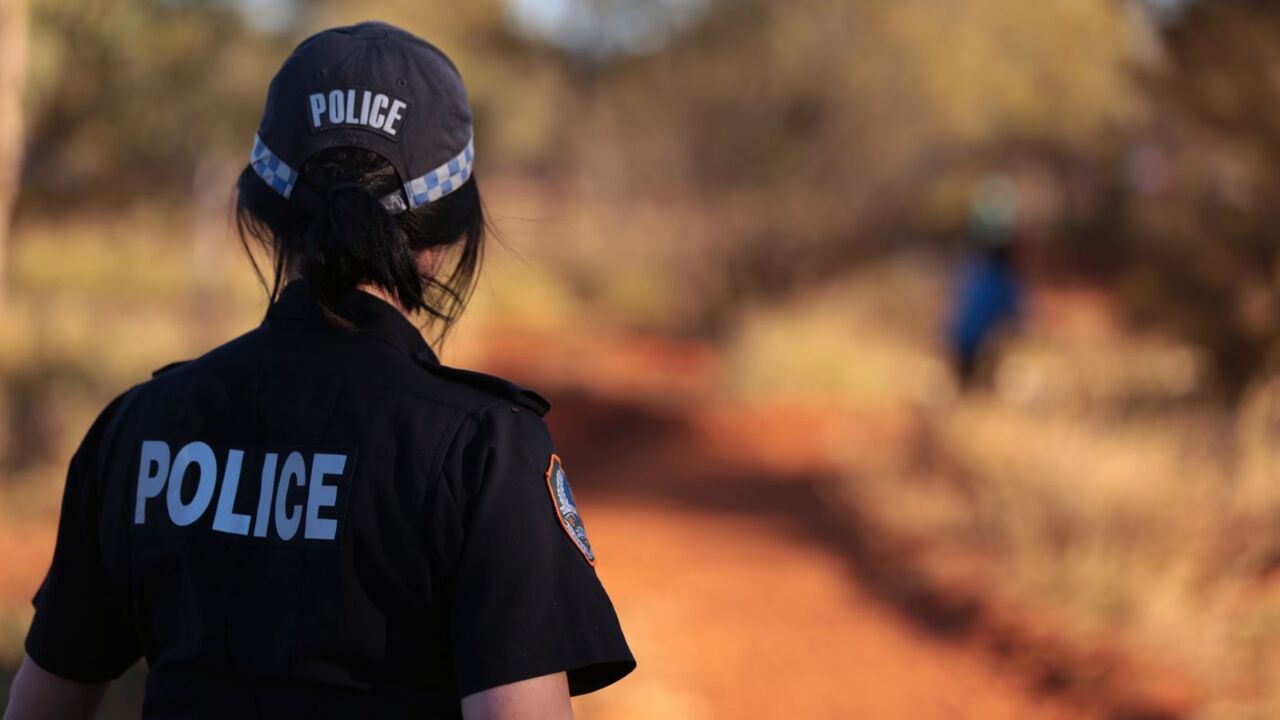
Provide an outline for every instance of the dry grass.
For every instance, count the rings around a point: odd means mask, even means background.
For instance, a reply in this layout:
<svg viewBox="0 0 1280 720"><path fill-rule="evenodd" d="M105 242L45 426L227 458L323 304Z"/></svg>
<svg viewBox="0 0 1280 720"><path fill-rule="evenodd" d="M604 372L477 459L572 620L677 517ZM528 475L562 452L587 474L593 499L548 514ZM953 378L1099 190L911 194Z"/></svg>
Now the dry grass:
<svg viewBox="0 0 1280 720"><path fill-rule="evenodd" d="M1280 718L1280 461L1280 381L1256 390L1238 416L1197 398L1200 370L1196 353L1160 339L1134 337L1097 323L1070 323L1044 313L1032 319L1022 337L1006 346L991 393L960 396L952 388L938 341L945 278L927 265L909 259L875 268L789 307L757 313L744 325L730 358L732 390L755 399L829 402L898 430L871 434L896 439L889 444L840 437L829 444L831 459L847 469L849 495L879 524L911 542L936 575L982 583L1024 605L1045 610L1081 642L1116 641L1190 673L1198 683L1206 718Z"/></svg>

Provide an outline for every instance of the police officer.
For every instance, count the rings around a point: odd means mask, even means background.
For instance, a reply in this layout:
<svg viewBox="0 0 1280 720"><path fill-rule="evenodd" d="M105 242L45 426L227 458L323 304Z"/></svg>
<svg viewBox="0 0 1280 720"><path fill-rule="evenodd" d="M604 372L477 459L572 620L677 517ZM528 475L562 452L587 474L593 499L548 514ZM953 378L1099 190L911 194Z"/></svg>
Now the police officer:
<svg viewBox="0 0 1280 720"><path fill-rule="evenodd" d="M272 81L250 163L237 183L241 237L263 241L274 254L272 302L263 325L194 361L168 367L112 402L92 426L70 465L52 566L34 601L36 610L7 718L89 717L109 682L142 657L148 661L145 718L570 718L569 696L603 688L635 667L613 608L594 571L595 557L544 421L545 399L502 379L441 365L409 317L427 317L447 328L465 303L478 265L486 226L474 176L471 112L458 70L437 48L395 26L367 23L322 32L301 43Z"/></svg>

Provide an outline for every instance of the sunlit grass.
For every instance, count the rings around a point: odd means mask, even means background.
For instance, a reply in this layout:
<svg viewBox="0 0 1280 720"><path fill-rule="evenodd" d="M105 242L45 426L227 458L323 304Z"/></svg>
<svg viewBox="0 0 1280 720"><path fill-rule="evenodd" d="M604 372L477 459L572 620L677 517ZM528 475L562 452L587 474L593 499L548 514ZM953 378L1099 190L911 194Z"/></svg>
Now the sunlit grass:
<svg viewBox="0 0 1280 720"><path fill-rule="evenodd" d="M1119 641L1189 673L1204 687L1206 718L1274 717L1280 702L1280 584L1274 577L1280 556L1280 451L1275 450L1280 420L1280 383L1250 401L1239 418L1197 395L1202 376L1198 354L1165 339L1133 337L1121 331L1080 333L1033 316L1022 337L1006 345L990 392L967 395L954 391L941 342L945 276L925 264L889 263L788 305L752 313L729 349L730 387L734 393L757 402L803 399L855 414L872 435L893 438L890 444L851 437L828 443L831 459L847 470L847 496L876 524L914 543L920 563L944 581L962 580L1031 607L1050 610L1080 642ZM887 434L865 424L889 426Z"/></svg>
<svg viewBox="0 0 1280 720"><path fill-rule="evenodd" d="M945 359L934 341L939 327L936 309L943 291L941 275L912 264L926 260L910 259L899 263L888 263L869 269L836 286L822 289L787 306L749 310L745 315L727 349L728 392L743 400L791 398L860 406L893 407L916 401L942 400L950 396Z"/></svg>

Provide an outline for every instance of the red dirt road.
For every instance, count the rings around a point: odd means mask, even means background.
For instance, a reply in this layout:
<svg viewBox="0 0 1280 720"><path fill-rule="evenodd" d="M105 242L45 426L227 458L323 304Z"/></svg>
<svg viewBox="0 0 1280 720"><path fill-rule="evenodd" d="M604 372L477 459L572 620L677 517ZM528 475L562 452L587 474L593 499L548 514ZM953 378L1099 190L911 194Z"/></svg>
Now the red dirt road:
<svg viewBox="0 0 1280 720"><path fill-rule="evenodd" d="M931 637L912 627L853 583L840 559L794 535L782 522L652 504L636 505L587 495L583 500L601 556L600 574L614 597L640 665L634 677L577 704L583 718L832 718L1063 718L1080 717L1026 693L1013 678L1000 677L979 655Z"/></svg>
<svg viewBox="0 0 1280 720"><path fill-rule="evenodd" d="M820 502L805 478L740 462L696 437L696 431L680 413L570 393L549 416L600 561L597 569L612 595L639 662L638 672L614 687L575 702L580 716L589 720L676 718L689 720L795 718L1076 718L1088 715L1032 691L1024 678L1006 676L982 653L939 636L879 599L851 570L850 560L828 536Z"/></svg>
<svg viewBox="0 0 1280 720"><path fill-rule="evenodd" d="M710 412L701 391L711 370L704 358L682 364L630 346L620 353L616 376L625 381L587 390L556 382L555 372L539 373L522 344L496 355L519 360L523 373L490 361L491 369L548 390L556 407L548 417L599 559L598 569L615 602L640 666L636 673L613 687L574 701L582 720L670 719L675 720L868 719L981 719L1150 718L1175 716L1108 712L1091 715L1057 695L1034 691L1034 680L949 630L965 619L948 605L923 608L901 600L912 595L885 591L884 577L898 575L896 565L857 551L858 539L834 523L813 468L805 465L814 433L805 419L769 413L767 423L724 421L731 408ZM0 594L25 597L41 575L49 553L37 543L20 555L41 560L0 572ZM140 675L116 689L117 717L136 716ZM655 366L660 377L646 386L637 364Z"/></svg>

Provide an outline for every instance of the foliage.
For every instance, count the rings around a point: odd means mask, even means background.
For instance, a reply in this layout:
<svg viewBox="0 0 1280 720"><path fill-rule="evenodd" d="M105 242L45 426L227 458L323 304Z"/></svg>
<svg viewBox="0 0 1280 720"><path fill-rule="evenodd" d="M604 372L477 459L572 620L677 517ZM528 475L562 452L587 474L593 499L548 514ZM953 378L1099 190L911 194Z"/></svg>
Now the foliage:
<svg viewBox="0 0 1280 720"><path fill-rule="evenodd" d="M676 258L673 279L691 307L689 325L714 334L723 331L745 300L778 298L834 276L898 241L927 210L931 184L971 155L1022 142L1065 153L1085 153L1131 122L1140 110L1129 77L1142 19L1109 0L1065 0L1031 4L1010 0L873 2L802 0L785 3L747 0L717 4L703 23L678 39L663 53L623 61L593 77L564 121L570 161L558 169L577 194L626 207L654 198L674 220L664 235L619 242L630 260L655 243L670 245ZM686 214L702 214L706 222L680 222ZM590 286L589 272L582 271L581 285ZM613 226L628 224L623 214Z"/></svg>
<svg viewBox="0 0 1280 720"><path fill-rule="evenodd" d="M220 3L119 0L32 0L32 55L23 199L29 204L76 208L140 198L183 199L190 191L196 166L205 158L244 146L254 127L267 80L261 69L280 56L280 39L249 31L239 16Z"/></svg>
<svg viewBox="0 0 1280 720"><path fill-rule="evenodd" d="M1146 325L1171 328L1211 351L1225 391L1235 397L1264 370L1280 344L1280 245L1275 232L1280 223L1280 118L1268 109L1280 104L1280 89L1274 81L1280 70L1280 5L1254 0L1221 0L1193 5L1167 33L1168 70L1152 82L1155 114L1148 138L1152 177L1148 186L1135 188L1132 205L1132 266L1128 294L1135 317Z"/></svg>
<svg viewBox="0 0 1280 720"><path fill-rule="evenodd" d="M1205 717L1276 717L1280 706L1280 633L1277 573L1280 568L1280 381L1252 395L1238 416L1195 398L1195 353L1168 339L1130 335L1091 325L1043 325L1005 348L992 394L957 396L934 336L945 311L937 269L910 256L871 263L835 287L805 293L779 306L750 311L726 351L727 380L735 397L781 413L783 408L809 408L829 420L800 434L842 470L841 495L868 536L903 549L903 564L923 570L942 591L969 591L998 607L1005 599L1039 614L1046 634L1069 637L1080 647L1103 649L1119 644L1190 675Z"/></svg>
<svg viewBox="0 0 1280 720"><path fill-rule="evenodd" d="M722 0L703 4L580 0L587 12L573 22L539 26L521 18L521 3L376 0L310 2L281 35L254 30L227 0L32 0L32 57L23 208L64 209L142 199L186 202L207 162L239 164L258 114L269 74L295 40L321 27L376 17L416 30L452 54L468 79L477 118L481 177L522 176L549 188L552 202L593 209L556 229L555 247L564 282L587 299L604 299L616 290L615 269L681 298L667 325L723 337L745 305L777 300L833 277L912 236L938 241L961 232L967 180L977 167L1043 167L1065 207L1044 231L1078 253L1105 247L1104 262L1128 256L1123 278L1135 322L1168 328L1209 348L1225 387L1233 396L1261 371L1277 330L1276 247L1270 197L1280 190L1280 146L1270 108L1280 51L1280 12L1266 2L1235 0L1192 4L1165 26L1156 24L1133 3L1108 0L903 0L899 2ZM1131 178L1149 145L1172 167L1169 187L1150 192ZM643 14L648 53L630 52L618 23ZM1167 66L1150 71L1162 45ZM562 209L545 210L557 223Z"/></svg>

